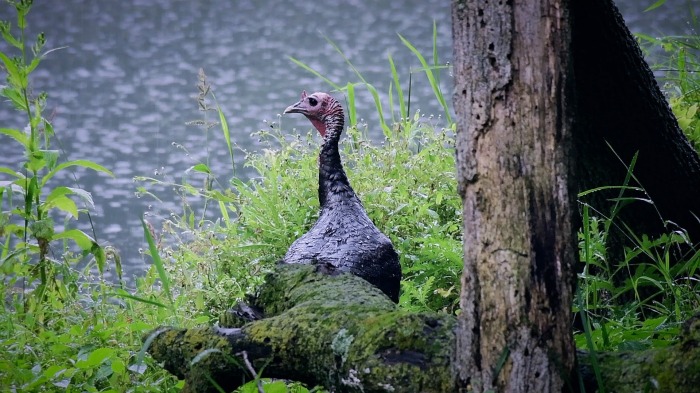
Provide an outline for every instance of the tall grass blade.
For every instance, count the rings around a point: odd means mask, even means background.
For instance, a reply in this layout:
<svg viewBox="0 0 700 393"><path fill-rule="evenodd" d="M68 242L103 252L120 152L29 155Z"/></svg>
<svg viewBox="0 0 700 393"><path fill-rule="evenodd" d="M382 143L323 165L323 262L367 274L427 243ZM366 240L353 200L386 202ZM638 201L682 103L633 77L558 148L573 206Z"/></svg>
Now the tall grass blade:
<svg viewBox="0 0 700 393"><path fill-rule="evenodd" d="M421 64L430 84L435 96L440 104L443 108L447 122L451 125L452 123L449 107L442 93L438 80L433 72L434 66L429 66L424 57L417 48L416 48L405 38L401 34L398 35L402 42L417 58Z"/></svg>
<svg viewBox="0 0 700 393"><path fill-rule="evenodd" d="M179 324L178 314L174 312L175 308L175 302L170 287L170 279L164 267L163 261L161 259L154 240L148 225L144 219L140 216L145 237L149 247L149 252L155 266L167 297L170 303L170 308Z"/></svg>
<svg viewBox="0 0 700 393"><path fill-rule="evenodd" d="M357 126L357 112L356 105L354 88L354 84L348 82L346 85L347 94L348 102L348 112L349 126L353 127Z"/></svg>
<svg viewBox="0 0 700 393"><path fill-rule="evenodd" d="M343 89L338 85L333 82L303 62L295 58L290 56L289 59L294 63L309 72L321 79L331 86L334 89L339 91Z"/></svg>
<svg viewBox="0 0 700 393"><path fill-rule="evenodd" d="M393 85L397 93L397 96L399 103L400 118L404 120L408 119L409 115L406 108L406 103L404 99L403 91L400 84L397 70L395 64L391 55L388 56L391 69L392 77L393 81ZM391 107L393 108L393 104Z"/></svg>
<svg viewBox="0 0 700 393"><path fill-rule="evenodd" d="M232 173L234 177L236 174L236 170L234 157L233 148L230 135L229 127L224 113L215 96L212 91L212 96L216 104L217 111L219 118L222 131L227 145L228 151L232 166Z"/></svg>
<svg viewBox="0 0 700 393"><path fill-rule="evenodd" d="M390 137L391 133L390 127L386 123L379 94L374 86L369 83L339 47L331 39L324 35L326 40L341 56L356 75L367 88L372 96L379 116L380 125L382 129L384 136L388 138Z"/></svg>

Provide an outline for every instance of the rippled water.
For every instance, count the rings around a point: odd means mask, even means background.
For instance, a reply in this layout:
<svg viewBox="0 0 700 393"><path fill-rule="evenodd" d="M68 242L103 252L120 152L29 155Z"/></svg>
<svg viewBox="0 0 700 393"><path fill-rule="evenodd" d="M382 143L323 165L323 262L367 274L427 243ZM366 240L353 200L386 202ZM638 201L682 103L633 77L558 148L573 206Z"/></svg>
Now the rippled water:
<svg viewBox="0 0 700 393"><path fill-rule="evenodd" d="M137 0L103 1L64 0L60 1L36 1L28 20L31 33L46 32L49 47L67 47L50 54L34 74L34 88L49 92L48 109L66 158L92 160L113 170L115 178L83 171L76 172L80 186L92 193L96 207L93 217L98 239L114 244L122 253L124 266L131 275L143 271L144 261L137 250L144 245L139 216L148 211L156 225L172 209L177 212L179 201L170 188L157 191L162 202L136 197L133 177L140 175L179 180L186 169L207 156L205 133L184 123L200 118L194 97L198 69L203 67L228 118L234 140L243 148L255 150L257 140L249 134L268 126L263 120L278 121L277 115L298 97L299 90L329 90L329 86L289 61L291 55L307 63L340 85L357 79L341 57L322 36L332 39L370 82L382 92L388 91L390 76L387 56L392 55L405 82L410 69L417 69L421 65L396 37L398 32L415 44L427 57L431 52L433 20L437 22L439 51L445 63L451 58L451 35L449 1L362 2L348 0L332 6L320 6L318 2ZM645 15L636 0L627 0L619 4L632 30L657 35L689 33L687 4L671 0L661 9ZM411 104L425 113L440 114L427 85L416 71ZM222 140L209 143L209 158L216 173L230 173L230 162ZM369 120L370 128L380 135L369 94L359 88L359 116ZM9 166L21 159L21 150L4 138L0 146L0 165ZM5 105L0 105L0 127L21 128L26 120ZM309 129L297 119L283 119L285 129ZM0 19L15 20L8 4L0 4ZM445 90L449 97L450 83L445 77Z"/></svg>

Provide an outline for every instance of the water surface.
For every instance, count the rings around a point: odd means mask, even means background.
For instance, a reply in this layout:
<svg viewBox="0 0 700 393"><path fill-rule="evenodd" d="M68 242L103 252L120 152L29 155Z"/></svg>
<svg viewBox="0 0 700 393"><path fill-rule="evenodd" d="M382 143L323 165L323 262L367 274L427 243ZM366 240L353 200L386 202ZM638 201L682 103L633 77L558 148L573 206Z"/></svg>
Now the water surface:
<svg viewBox="0 0 700 393"><path fill-rule="evenodd" d="M231 173L229 157L222 139L207 140L201 128L185 125L189 121L202 118L195 101L198 69L204 69L229 122L233 138L242 149L256 150L258 141L249 135L277 120L282 109L296 100L300 90L328 90L330 86L289 61L289 55L302 60L338 84L358 81L342 58L327 42L324 36L334 41L365 76L384 95L391 79L387 56L393 56L406 90L409 71L413 73L412 106L427 114L440 114L427 82L420 76L418 60L400 43L397 32L407 38L428 57L431 53L433 21L437 22L437 41L442 63L448 63L452 55L449 1L344 1L332 6L319 6L318 2L201 0L37 1L28 18L31 33L46 32L49 48L66 47L49 55L34 74L33 87L49 93L48 107L65 159L87 159L102 164L114 172L115 178L80 170L76 171L79 186L91 192L96 206L92 216L98 240L117 246L129 275L142 272L147 262L138 251L144 244L139 217L146 213L157 228L170 212L181 212L178 197L169 186L152 189L162 201L137 196L134 176L151 176L166 181L180 181L188 168L208 157L215 172L227 176ZM633 31L656 35L690 33L688 4L671 0L664 7L651 13L641 13L646 4L625 0L619 5ZM381 135L370 95L358 86L358 115L368 120L370 132L379 141ZM21 149L4 139L0 145L0 165L9 166L21 160ZM0 127L20 128L26 123L20 114L0 105ZM311 127L297 118L282 118L283 129L305 132ZM0 19L15 19L7 3L1 3ZM443 80L448 98L451 86L447 71ZM250 176L239 164L239 175ZM57 179L62 184L73 181L66 177Z"/></svg>

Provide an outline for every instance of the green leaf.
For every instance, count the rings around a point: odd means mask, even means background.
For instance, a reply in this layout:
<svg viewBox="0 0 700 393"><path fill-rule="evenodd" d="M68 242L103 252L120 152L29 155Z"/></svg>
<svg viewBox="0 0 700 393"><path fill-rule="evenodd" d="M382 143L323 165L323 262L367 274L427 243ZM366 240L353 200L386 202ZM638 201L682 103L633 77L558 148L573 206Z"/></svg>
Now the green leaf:
<svg viewBox="0 0 700 393"><path fill-rule="evenodd" d="M408 115L406 105L404 98L403 91L400 84L399 79L398 73L392 57L390 54L388 57L395 88L397 93L399 103L400 113L400 117L405 120L408 119Z"/></svg>
<svg viewBox="0 0 700 393"><path fill-rule="evenodd" d="M350 126L357 126L357 118L354 89L354 84L348 82L346 86L347 93L348 99L348 117Z"/></svg>
<svg viewBox="0 0 700 393"><path fill-rule="evenodd" d="M124 362L120 359L119 358L115 358L111 363L111 368L114 373L118 374L122 374L126 371L126 367Z"/></svg>
<svg viewBox="0 0 700 393"><path fill-rule="evenodd" d="M212 91L212 97L213 97L217 107L217 114L218 112L221 127L227 146L232 166L232 172L235 177L235 163L232 144L231 139L230 132L227 120L223 111L218 103L217 99Z"/></svg>
<svg viewBox="0 0 700 393"><path fill-rule="evenodd" d="M192 167L191 168L191 169L197 172L199 172L207 174L211 174L210 168L205 164L204 163L200 163Z"/></svg>
<svg viewBox="0 0 700 393"><path fill-rule="evenodd" d="M72 193L71 189L67 187L61 186L59 186L52 190L48 196L47 197L45 201L46 204L49 204L58 198L66 195Z"/></svg>
<svg viewBox="0 0 700 393"><path fill-rule="evenodd" d="M111 295L121 297L137 301L142 303L154 305L158 307L164 308L168 308L165 304L152 300L141 297L136 296L128 293L125 291L121 290L118 292Z"/></svg>
<svg viewBox="0 0 700 393"><path fill-rule="evenodd" d="M35 70L36 68L39 64L41 60L41 57L39 56L35 56L37 57L34 57L29 65L26 70L26 71L28 74Z"/></svg>
<svg viewBox="0 0 700 393"><path fill-rule="evenodd" d="M23 132L15 129L4 128L0 128L0 134L4 134L11 137L20 143L23 147L27 147L29 143L29 139L27 135Z"/></svg>
<svg viewBox="0 0 700 393"><path fill-rule="evenodd" d="M2 61L8 73L8 80L12 87L25 88L27 87L25 81L26 81L26 77L23 78L23 76L20 72L20 70L14 60L10 58L6 55L0 51L0 61Z"/></svg>
<svg viewBox="0 0 700 393"><path fill-rule="evenodd" d="M644 12L647 12L655 9L663 5L666 1L667 0L659 0L645 9Z"/></svg>
<svg viewBox="0 0 700 393"><path fill-rule="evenodd" d="M80 369L85 369L92 368L101 364L113 355L115 349L109 348L98 348L90 353L85 360L80 360L76 362L76 367Z"/></svg>
<svg viewBox="0 0 700 393"><path fill-rule="evenodd" d="M24 179L26 178L22 172L18 172L10 168L4 167L0 167L0 173L3 173L8 174L18 179Z"/></svg>
<svg viewBox="0 0 700 393"><path fill-rule="evenodd" d="M11 26L9 22L0 21L1 25L2 24L0 27L0 32L5 40L7 42L18 49L22 49L22 45L20 41L19 41L13 36L12 35L10 31Z"/></svg>
<svg viewBox="0 0 700 393"><path fill-rule="evenodd" d="M74 201L69 198L65 196L57 196L49 203L44 205L47 210L50 209L56 208L67 213L68 213L76 219L78 218L78 210L76 205Z"/></svg>
<svg viewBox="0 0 700 393"><path fill-rule="evenodd" d="M340 86L334 83L329 79L322 75L318 72L299 60L296 59L292 57L289 57L290 60L297 65L304 69L313 74L327 83L335 89L337 90L341 90Z"/></svg>
<svg viewBox="0 0 700 393"><path fill-rule="evenodd" d="M165 270L164 265L156 247L155 242L147 224L145 220L141 217L142 225L144 232L149 248L150 255L156 268L164 290L170 302L171 306L174 305L174 300L171 293L170 288L170 280Z"/></svg>
<svg viewBox="0 0 700 393"><path fill-rule="evenodd" d="M4 96L9 99L17 110L21 111L26 112L27 108L26 103L23 98L23 97L18 91L13 88L6 87L0 90L0 94Z"/></svg>
<svg viewBox="0 0 700 393"><path fill-rule="evenodd" d="M52 239L56 240L67 239L72 240L84 251L92 251L93 246L96 242L88 235L82 231L78 229L69 229L62 232L55 234Z"/></svg>
<svg viewBox="0 0 700 393"><path fill-rule="evenodd" d="M425 59L418 49L414 46L405 38L399 34L398 36L402 42L417 58L422 65L422 69L425 73L433 90L435 96L445 111L445 117L448 123L452 123L449 107L441 91L439 82L432 70L442 68L441 66L429 66Z"/></svg>
<svg viewBox="0 0 700 393"><path fill-rule="evenodd" d="M104 268L106 261L106 255L103 247L101 247L97 242L93 242L91 247L90 252L95 258L95 259L99 272L102 273L104 272Z"/></svg>
<svg viewBox="0 0 700 393"><path fill-rule="evenodd" d="M104 167L91 161L87 160L75 160L59 164L43 177L41 183L42 187L57 173L63 169L73 166L77 166L95 170L96 171L105 173L112 177L114 177L113 173Z"/></svg>
<svg viewBox="0 0 700 393"><path fill-rule="evenodd" d="M71 192L72 193L78 196L87 204L89 208L94 208L94 203L90 192L87 191L79 188L71 187L67 187Z"/></svg>

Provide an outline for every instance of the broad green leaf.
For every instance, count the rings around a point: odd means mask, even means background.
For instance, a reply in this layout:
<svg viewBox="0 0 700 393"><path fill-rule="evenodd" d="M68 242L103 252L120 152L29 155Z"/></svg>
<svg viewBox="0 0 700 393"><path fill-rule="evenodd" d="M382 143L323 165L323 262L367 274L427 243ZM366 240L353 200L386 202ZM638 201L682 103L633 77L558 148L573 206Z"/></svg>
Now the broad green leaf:
<svg viewBox="0 0 700 393"><path fill-rule="evenodd" d="M92 368L101 364L106 360L113 355L115 349L107 348L98 348L90 353L85 360L80 360L76 362L76 367L82 369Z"/></svg>
<svg viewBox="0 0 700 393"><path fill-rule="evenodd" d="M75 161L70 161L59 164L43 177L41 183L42 187L59 171L66 168L73 166L77 166L91 169L108 174L109 176L114 177L113 173L104 167L91 161L87 160L73 160Z"/></svg>
<svg viewBox="0 0 700 393"><path fill-rule="evenodd" d="M203 163L199 163L190 168L197 172L205 173L207 174L211 174L210 168L205 164Z"/></svg>
<svg viewBox="0 0 700 393"><path fill-rule="evenodd" d="M6 87L0 90L0 92L2 95L9 99L17 110L25 112L27 108L26 103L21 95L18 91L10 87Z"/></svg>
<svg viewBox="0 0 700 393"><path fill-rule="evenodd" d="M40 150L30 150L27 159L26 167L35 174L47 165L46 161L44 157L44 151Z"/></svg>
<svg viewBox="0 0 700 393"><path fill-rule="evenodd" d="M56 208L60 210L70 214L73 218L77 219L79 214L77 206L73 200L65 196L56 196L51 202L44 205L47 210L50 209Z"/></svg>
<svg viewBox="0 0 700 393"><path fill-rule="evenodd" d="M87 191L79 188L71 187L67 187L72 193L78 196L87 204L89 208L94 208L94 203L90 192Z"/></svg>
<svg viewBox="0 0 700 393"><path fill-rule="evenodd" d="M18 172L9 168L5 167L0 167L0 173L3 173L8 174L18 179L25 179L25 177L23 173L22 172Z"/></svg>
<svg viewBox="0 0 700 393"><path fill-rule="evenodd" d="M67 187L61 186L55 188L50 192L45 201L48 204L52 202L56 199L60 197L62 197L68 194L72 193L71 189Z"/></svg>
<svg viewBox="0 0 700 393"><path fill-rule="evenodd" d="M14 61L2 52L0 52L0 60L4 65L8 73L8 80L11 86L15 87L26 88L26 84L23 83L23 79L26 80L26 78L22 78L22 76L19 69Z"/></svg>
<svg viewBox="0 0 700 393"><path fill-rule="evenodd" d="M29 139L25 133L21 131L14 129L4 128L0 128L0 134L4 134L9 136L19 142L22 146L26 148L28 146L29 140Z"/></svg>
<svg viewBox="0 0 700 393"><path fill-rule="evenodd" d="M91 237L82 231L78 229L69 229L62 232L55 234L52 239L57 240L66 239L73 240L83 251L91 251L95 242Z"/></svg>
<svg viewBox="0 0 700 393"><path fill-rule="evenodd" d="M126 367L124 362L120 359L116 358L112 360L111 364L111 368L114 373L118 374L122 374L126 371Z"/></svg>

